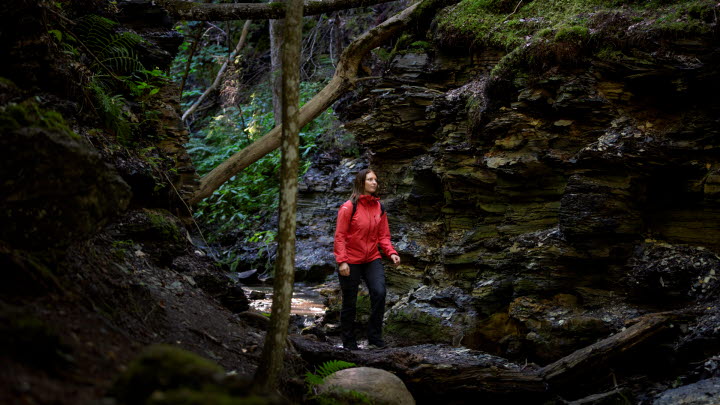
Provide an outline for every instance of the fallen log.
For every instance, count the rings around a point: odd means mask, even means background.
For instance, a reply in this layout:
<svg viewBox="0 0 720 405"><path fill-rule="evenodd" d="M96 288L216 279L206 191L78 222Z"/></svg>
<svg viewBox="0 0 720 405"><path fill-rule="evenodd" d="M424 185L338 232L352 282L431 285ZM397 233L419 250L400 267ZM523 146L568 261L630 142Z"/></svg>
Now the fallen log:
<svg viewBox="0 0 720 405"><path fill-rule="evenodd" d="M606 385L607 381L593 377L609 373L610 368L635 355L641 349L648 349L653 344L665 343L668 338L654 339L673 328L673 322L686 319L692 312L677 311L649 314L635 320L625 329L596 343L576 351L542 368L522 366L502 358L472 350L441 345L425 345L377 350L347 351L326 343L299 336L291 338L294 345L305 361L316 366L330 360L344 360L360 365L380 368L396 373L408 386L413 394L447 399L473 395L485 398L546 398L569 393L587 395L593 393L598 386Z"/></svg>
<svg viewBox="0 0 720 405"><path fill-rule="evenodd" d="M587 380L588 376L606 371L611 363L619 361L621 357L628 354L670 327L670 322L684 315L680 312L651 313L640 318L631 326L609 337L584 348L578 350L544 367L538 371L538 375L550 385L551 389L554 387L559 389L563 386L571 386L581 380Z"/></svg>

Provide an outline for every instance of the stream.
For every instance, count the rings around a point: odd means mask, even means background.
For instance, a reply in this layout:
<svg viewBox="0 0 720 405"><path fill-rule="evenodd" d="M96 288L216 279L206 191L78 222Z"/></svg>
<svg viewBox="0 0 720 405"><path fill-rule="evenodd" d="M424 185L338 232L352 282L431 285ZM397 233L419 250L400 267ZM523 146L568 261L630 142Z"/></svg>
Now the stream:
<svg viewBox="0 0 720 405"><path fill-rule="evenodd" d="M305 320L305 324L311 324L315 317L323 314L325 310L324 297L314 290L313 286L309 286L303 283L296 283L294 286L291 307L291 314L303 316ZM242 287L248 297L260 296L263 298L253 299L251 297L250 306L254 309L263 312L271 312L272 299L273 293L273 286L259 285L261 286L244 286Z"/></svg>

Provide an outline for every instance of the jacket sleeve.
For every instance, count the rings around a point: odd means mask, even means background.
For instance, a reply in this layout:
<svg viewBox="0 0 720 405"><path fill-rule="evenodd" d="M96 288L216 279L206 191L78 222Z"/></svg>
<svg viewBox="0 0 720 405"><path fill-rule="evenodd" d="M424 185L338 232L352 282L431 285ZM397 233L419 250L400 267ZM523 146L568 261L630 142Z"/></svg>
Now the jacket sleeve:
<svg viewBox="0 0 720 405"><path fill-rule="evenodd" d="M347 251L346 247L348 234L348 230L352 213L352 209L348 207L347 203L341 206L338 212L334 241L334 254L337 263L342 263L348 261Z"/></svg>
<svg viewBox="0 0 720 405"><path fill-rule="evenodd" d="M391 238L387 216L386 213L382 215L380 227L379 244L384 254L389 257L390 256L397 253L391 243Z"/></svg>

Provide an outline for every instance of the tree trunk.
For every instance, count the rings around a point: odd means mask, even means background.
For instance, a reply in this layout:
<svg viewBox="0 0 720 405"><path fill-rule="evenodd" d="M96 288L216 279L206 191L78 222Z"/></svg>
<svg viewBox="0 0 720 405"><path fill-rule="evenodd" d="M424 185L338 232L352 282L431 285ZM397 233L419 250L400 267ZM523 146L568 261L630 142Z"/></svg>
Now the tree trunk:
<svg viewBox="0 0 720 405"><path fill-rule="evenodd" d="M284 358L287 336L294 279L295 261L295 243L299 156L299 127L298 122L300 57L302 28L302 0L289 0L285 22L284 43L282 55L283 72L282 77L282 104L283 108L280 185L280 199L278 228L278 250L274 280L274 287L271 322L266 335L261 362L256 374L256 380L265 392L277 389Z"/></svg>
<svg viewBox="0 0 720 405"><path fill-rule="evenodd" d="M360 63L367 53L404 29L411 23L441 7L458 0L425 0L414 4L362 35L354 41L343 51L333 77L327 85L314 97L301 108L299 115L299 127L301 128L319 115L355 84ZM276 148L280 146L280 127L276 126L268 133L250 145L236 153L218 166L200 180L199 188L188 203L195 204L209 196L226 181L245 168Z"/></svg>
<svg viewBox="0 0 720 405"><path fill-rule="evenodd" d="M285 18L285 4L276 2L268 3L241 3L207 4L195 3L182 0L156 0L168 13L171 17L177 20L194 21L219 21L249 19L253 20L272 19L280 19ZM304 15L314 15L352 8L363 7L389 2L395 0L330 0L328 1L309 1L304 7Z"/></svg>
<svg viewBox="0 0 720 405"><path fill-rule="evenodd" d="M272 91L273 115L276 126L282 124L282 88L283 84L282 71L282 62L281 53L283 42L284 19L279 19L275 20L270 20L270 34L271 56L271 87Z"/></svg>
<svg viewBox="0 0 720 405"><path fill-rule="evenodd" d="M204 28L204 23L203 23L196 27L195 34L193 37L193 41L185 68L181 82L180 91L180 96L182 96L189 73L193 59L199 43L202 37L202 32Z"/></svg>
<svg viewBox="0 0 720 405"><path fill-rule="evenodd" d="M183 121L198 108L202 101L213 91L218 87L223 75L227 68L229 63L234 63L235 56L239 53L243 46L247 36L251 20L246 20L246 21L243 27L242 33L237 45L220 69L213 83L191 106L181 117Z"/></svg>

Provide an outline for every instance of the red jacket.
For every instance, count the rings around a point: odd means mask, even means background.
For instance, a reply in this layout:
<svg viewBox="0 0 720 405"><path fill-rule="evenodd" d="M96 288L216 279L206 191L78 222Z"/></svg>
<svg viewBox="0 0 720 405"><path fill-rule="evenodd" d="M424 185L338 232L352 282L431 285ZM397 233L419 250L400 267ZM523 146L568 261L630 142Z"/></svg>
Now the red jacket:
<svg viewBox="0 0 720 405"><path fill-rule="evenodd" d="M370 262L381 257L378 245L387 256L397 253L391 244L389 227L386 213L381 216L381 207L378 198L368 195L360 195L355 214L352 219L353 203L349 200L339 208L335 234L334 247L334 252L337 263L361 264Z"/></svg>

